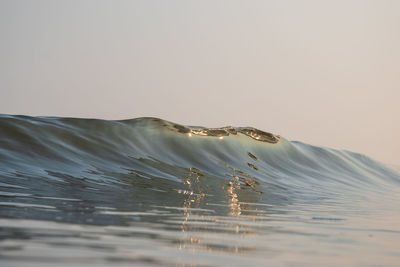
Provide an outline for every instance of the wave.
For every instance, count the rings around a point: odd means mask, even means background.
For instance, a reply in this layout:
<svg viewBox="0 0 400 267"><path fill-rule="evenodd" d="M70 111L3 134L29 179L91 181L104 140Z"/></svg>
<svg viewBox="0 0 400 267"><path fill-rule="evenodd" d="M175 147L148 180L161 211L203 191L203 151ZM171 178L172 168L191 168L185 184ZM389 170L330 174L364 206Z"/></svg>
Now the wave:
<svg viewBox="0 0 400 267"><path fill-rule="evenodd" d="M142 118L118 121L68 118L0 115L0 246L2 262L13 261L21 265L31 262L71 263L122 262L165 264L170 265L196 262L202 265L223 266L235 264L259 265L286 262L288 254L304 264L311 259L337 262L337 255L344 255L344 261L351 262L369 255L379 265L383 255L394 266L398 261L397 246L381 246L381 244L397 244L399 231L396 216L398 210L400 175L389 167L361 154L308 145L250 127L226 127L214 129L181 125L156 118Z"/></svg>
<svg viewBox="0 0 400 267"><path fill-rule="evenodd" d="M293 194L298 193L318 195L365 188L378 192L388 186L399 183L399 173L366 156L351 152L313 146L298 142L291 142L280 136L249 127L225 127L216 129L185 126L155 118L141 118L117 121L48 117L34 117L2 115L0 119L0 173L3 178L21 176L46 178L52 181L62 182L72 178L108 184L124 184L126 179L121 180L120 176L129 175L146 179L162 180L174 187L176 183L183 183L187 173L196 173L217 180L234 182L256 193L263 193L263 188L272 187L272 192L289 190ZM152 187L157 188L160 184L154 183ZM283 196L287 192L278 192Z"/></svg>

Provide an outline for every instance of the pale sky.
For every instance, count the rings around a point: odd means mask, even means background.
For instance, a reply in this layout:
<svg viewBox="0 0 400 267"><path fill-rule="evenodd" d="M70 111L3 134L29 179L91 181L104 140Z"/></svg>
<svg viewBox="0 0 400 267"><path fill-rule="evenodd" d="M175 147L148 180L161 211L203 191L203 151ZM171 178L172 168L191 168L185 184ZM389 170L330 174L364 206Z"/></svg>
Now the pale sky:
<svg viewBox="0 0 400 267"><path fill-rule="evenodd" d="M49 116L87 117L109 119L122 119L153 116L183 124L216 127L229 125L238 126L251 126L278 134L292 140L363 153L383 162L400 165L400 1L337 1L282 1L232 1L167 1L163 0L123 1L71 1L38 1L0 0L0 113Z"/></svg>

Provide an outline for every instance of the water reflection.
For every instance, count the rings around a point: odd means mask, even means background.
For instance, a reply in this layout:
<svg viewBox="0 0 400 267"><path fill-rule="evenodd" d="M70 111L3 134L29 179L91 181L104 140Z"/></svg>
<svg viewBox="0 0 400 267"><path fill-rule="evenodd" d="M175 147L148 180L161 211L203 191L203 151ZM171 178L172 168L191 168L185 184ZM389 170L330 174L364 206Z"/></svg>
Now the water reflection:
<svg viewBox="0 0 400 267"><path fill-rule="evenodd" d="M183 184L187 185L187 190L182 190L179 192L187 197L183 202L182 210L183 214L180 228L182 233L178 246L180 250L184 249L193 252L203 251L214 252L222 252L238 254L242 254L256 250L255 245L239 242L238 241L250 235L257 235L257 230L252 228L252 223L254 223L257 209L252 204L256 199L254 191L254 185L250 187L236 176L229 180L224 180L219 183L210 183L206 175L194 168L190 168L187 174L183 180ZM241 216L243 211L247 211L247 215ZM213 186L213 191L208 189ZM234 236L240 236L239 240ZM207 191L203 190L208 187Z"/></svg>
<svg viewBox="0 0 400 267"><path fill-rule="evenodd" d="M318 248L319 253L325 252L317 257L333 259L328 253L339 246L350 246L354 240L368 241L370 232L365 231L367 238L359 234L352 237L348 234L355 234L346 223L350 220L315 220L324 216L314 211L308 213L309 220L304 219L304 210L289 197L284 198L282 193L262 184L257 183L257 178L243 171L227 167L227 173L224 179L215 177L195 168L184 168L156 162L150 159L137 159L153 167L152 171L144 172L132 169L125 173L107 173L98 168L97 173L117 179L119 184L102 184L80 179L78 183L66 183L80 178L56 174L64 183L40 183L40 190L36 188L36 195L28 195L26 190L0 195L0 215L19 218L8 221L0 218L0 257L12 261L74 263L82 264L96 260L106 265L117 262L141 264L170 265L225 265L229 263L261 265L267 260L279 259L280 255L289 251L298 258L316 249L315 242L325 240ZM179 181L166 180L153 174L157 171L179 173ZM340 230L345 233L339 238L331 234ZM295 209L302 210L303 214L296 214ZM373 236L379 238L380 232L374 232ZM393 232L391 240L397 240ZM58 198L50 192L57 192ZM60 198L68 195L74 198ZM39 186L32 182L31 187ZM13 203L5 206L5 202Z"/></svg>
<svg viewBox="0 0 400 267"><path fill-rule="evenodd" d="M179 250L188 249L193 252L199 249L204 250L208 250L213 249L206 244L203 244L203 240L200 236L196 236L196 226L191 221L204 220L205 215L201 213L197 215L196 214L192 215L193 210L202 211L203 202L206 198L206 194L203 190L201 186L200 179L205 176L198 170L194 168L190 168L188 174L183 183L188 186L188 190L184 192L189 196L183 201L183 220L181 226L181 230L183 234L179 242ZM190 216L195 216L198 218L192 220Z"/></svg>
<svg viewBox="0 0 400 267"><path fill-rule="evenodd" d="M230 200L229 206L231 209L230 214L234 216L239 216L241 213L241 206L239 202L238 195L238 194L234 192L239 189L240 189L240 184L237 182L229 181L229 183L226 190L227 195L230 197L229 202Z"/></svg>
<svg viewBox="0 0 400 267"><path fill-rule="evenodd" d="M12 225L4 226L2 239L7 240L20 240L22 235L35 243L38 238L44 238L46 244L58 243L57 247L72 248L77 237L84 244L98 238L99 244L92 246L82 245L85 249L99 251L95 246L101 247L101 239L105 236L120 242L120 238L133 237L165 245L168 249L177 248L182 251L215 253L219 252L245 254L257 249L255 245L243 239L260 234L256 221L258 214L268 215L270 205L265 205L270 201L275 201L274 208L283 207L289 203L283 199L279 201L271 195L265 194L268 190L257 183L256 178L245 172L227 167L225 177L215 177L196 168L186 168L175 166L149 158L130 159L133 166L146 166L146 173L144 167L135 169L127 169L122 172L112 172L100 167L86 171L106 178L107 183L84 177L76 177L68 174L47 171L46 176L34 178L26 174L18 174L24 181L25 189L14 190L15 196L10 193L0 197L0 216L4 218L17 218L21 220L34 220L60 223L59 234L56 226L52 232L48 232L45 227L38 230L27 227L12 230ZM88 236L82 228L65 232L61 224L73 224L95 228L95 232ZM118 231L104 232L100 227L126 227ZM118 250L122 245L112 241L106 248ZM178 181L157 176L157 173L173 175ZM31 249L16 242L22 252ZM136 244L134 240L123 240L130 246ZM16 178L10 176L6 182L12 183ZM36 259L40 261L46 254L39 254ZM48 175L58 179L50 183ZM258 209L259 204L263 204L263 210ZM264 191L260 195L257 190ZM36 194L27 194L31 191Z"/></svg>

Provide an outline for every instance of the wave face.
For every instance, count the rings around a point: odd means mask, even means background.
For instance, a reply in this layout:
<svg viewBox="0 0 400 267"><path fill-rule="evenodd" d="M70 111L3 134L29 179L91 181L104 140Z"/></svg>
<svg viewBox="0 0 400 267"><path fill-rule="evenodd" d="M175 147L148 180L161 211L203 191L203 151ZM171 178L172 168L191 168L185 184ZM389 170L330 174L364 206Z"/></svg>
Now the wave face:
<svg viewBox="0 0 400 267"><path fill-rule="evenodd" d="M372 263L395 266L399 259L400 229L399 195L400 175L395 171L361 154L313 146L298 142L291 142L282 137L250 127L227 127L216 129L185 126L154 118L142 118L119 121L65 118L13 116L0 115L0 260L5 264L41 262L90 264L127 263L149 264L240 265L245 264L256 265L268 263L309 264L361 264Z"/></svg>

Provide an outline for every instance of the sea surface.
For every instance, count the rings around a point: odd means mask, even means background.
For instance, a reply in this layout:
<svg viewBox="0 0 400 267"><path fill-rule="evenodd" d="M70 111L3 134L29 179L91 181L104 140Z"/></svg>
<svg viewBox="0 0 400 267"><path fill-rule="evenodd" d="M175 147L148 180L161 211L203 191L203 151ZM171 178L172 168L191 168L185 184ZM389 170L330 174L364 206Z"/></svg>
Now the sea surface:
<svg viewBox="0 0 400 267"><path fill-rule="evenodd" d="M119 121L50 117L35 117L0 115L0 266L239 266L400 266L400 175L397 171L361 154L309 145L249 127L227 127L216 129L185 126L154 118L142 118ZM372 137L370 142L380 142Z"/></svg>

